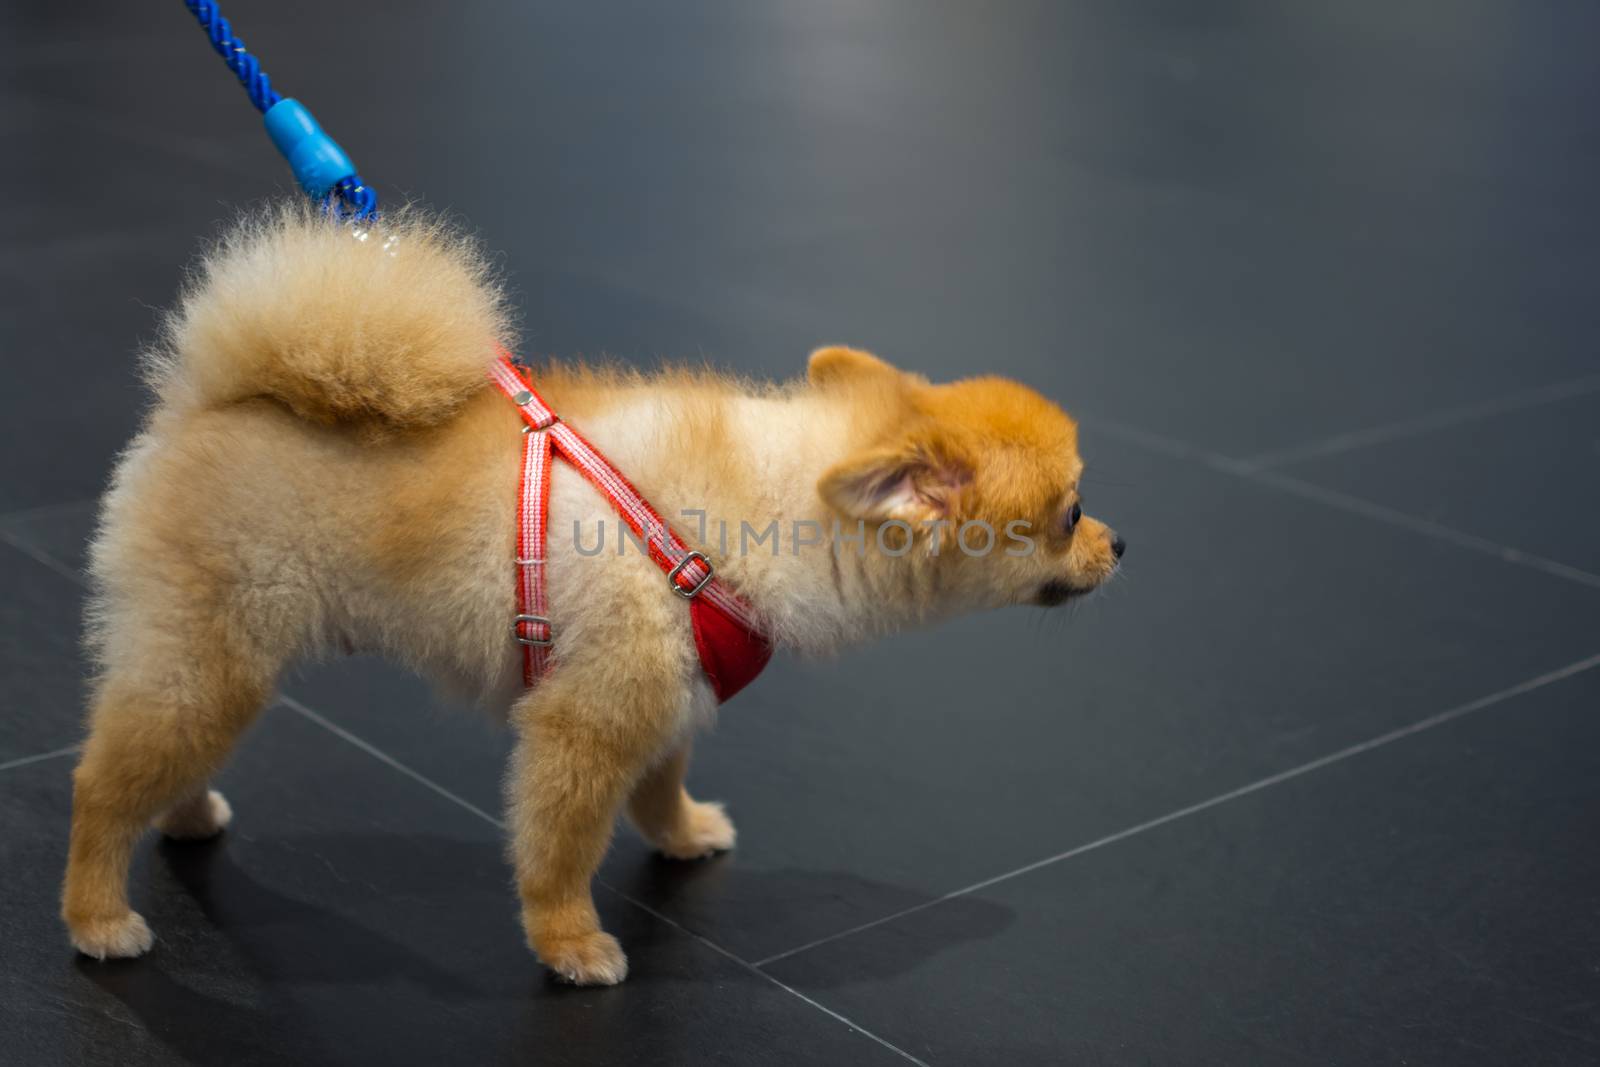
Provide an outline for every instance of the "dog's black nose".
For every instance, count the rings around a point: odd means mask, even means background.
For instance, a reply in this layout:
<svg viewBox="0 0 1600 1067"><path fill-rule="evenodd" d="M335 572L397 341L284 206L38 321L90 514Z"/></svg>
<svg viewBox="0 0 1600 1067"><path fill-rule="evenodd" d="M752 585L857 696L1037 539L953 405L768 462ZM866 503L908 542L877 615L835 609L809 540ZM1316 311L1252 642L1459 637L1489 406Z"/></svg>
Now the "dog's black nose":
<svg viewBox="0 0 1600 1067"><path fill-rule="evenodd" d="M1123 556L1126 549L1126 543L1123 537L1119 534L1114 534L1111 544L1111 550L1115 558L1119 559Z"/></svg>

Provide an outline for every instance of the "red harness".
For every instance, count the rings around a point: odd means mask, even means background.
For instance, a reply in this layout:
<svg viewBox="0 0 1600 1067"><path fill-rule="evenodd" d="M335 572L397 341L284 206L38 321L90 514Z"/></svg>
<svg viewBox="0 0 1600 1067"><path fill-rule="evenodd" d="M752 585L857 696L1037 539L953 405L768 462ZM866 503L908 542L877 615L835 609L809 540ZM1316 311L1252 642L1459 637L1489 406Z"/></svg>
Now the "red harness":
<svg viewBox="0 0 1600 1067"><path fill-rule="evenodd" d="M751 608L719 579L705 553L688 548L624 475L574 429L555 415L503 350L488 372L495 386L516 405L526 425L518 499L517 569L517 611L512 628L513 637L525 647L524 683L531 688L549 669L555 634L547 612L545 574L550 478L554 453L559 453L608 499L667 577L670 590L688 601L690 620L702 667L719 702L728 700L758 675L772 656L772 644L757 626Z"/></svg>

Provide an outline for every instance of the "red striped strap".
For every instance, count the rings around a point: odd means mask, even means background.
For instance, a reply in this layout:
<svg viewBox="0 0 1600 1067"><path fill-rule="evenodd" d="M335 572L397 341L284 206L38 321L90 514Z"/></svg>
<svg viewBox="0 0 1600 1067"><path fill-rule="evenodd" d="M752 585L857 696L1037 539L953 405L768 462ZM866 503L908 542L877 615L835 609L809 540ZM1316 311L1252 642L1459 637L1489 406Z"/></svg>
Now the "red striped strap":
<svg viewBox="0 0 1600 1067"><path fill-rule="evenodd" d="M552 636L544 579L550 480L552 461L550 433L547 428L525 432L518 498L518 526L516 550L517 591L517 615L513 625L514 636L525 646L524 684L530 686L547 671Z"/></svg>
<svg viewBox="0 0 1600 1067"><path fill-rule="evenodd" d="M731 621L752 634L760 634L752 609L717 577L705 556L689 548L622 473L572 427L561 421L520 372L505 351L489 368L490 381L517 406L526 425L518 506L517 566L518 613L512 631L526 649L524 680L530 686L547 670L552 632L547 613L544 576L552 453L558 453L580 471L609 501L683 597L712 605Z"/></svg>

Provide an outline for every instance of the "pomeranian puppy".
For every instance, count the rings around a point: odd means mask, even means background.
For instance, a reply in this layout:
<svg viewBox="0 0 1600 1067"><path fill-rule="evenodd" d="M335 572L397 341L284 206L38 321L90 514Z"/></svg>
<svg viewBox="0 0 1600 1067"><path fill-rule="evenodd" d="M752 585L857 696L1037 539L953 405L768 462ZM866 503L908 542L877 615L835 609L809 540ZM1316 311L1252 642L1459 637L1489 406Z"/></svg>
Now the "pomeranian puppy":
<svg viewBox="0 0 1600 1067"><path fill-rule="evenodd" d="M485 374L510 332L505 301L476 245L420 212L400 212L367 227L335 223L307 209L282 208L238 225L204 257L145 364L156 402L117 464L93 544L86 644L95 664L88 736L78 765L62 912L75 948L95 958L140 956L154 939L125 892L131 852L148 824L172 838L209 838L229 823L230 806L207 785L295 659L351 649L381 652L509 717L519 739L508 780L510 842L527 941L545 964L570 982L611 985L626 976L626 955L598 922L589 887L620 811L666 856L689 860L733 847L736 832L721 805L694 801L684 787L692 727L715 708L683 600L644 553L624 542L612 505L569 464L554 463L545 579L554 645L552 669L527 690L513 629L521 416ZM749 606L770 644L813 655L960 612L1017 604L1056 605L1107 580L1125 547L1111 528L1081 512L1076 424L1058 406L1023 386L992 376L936 385L858 350L831 346L812 353L803 381L763 386L704 370L638 371L549 363L531 375L548 404L609 458Z"/></svg>

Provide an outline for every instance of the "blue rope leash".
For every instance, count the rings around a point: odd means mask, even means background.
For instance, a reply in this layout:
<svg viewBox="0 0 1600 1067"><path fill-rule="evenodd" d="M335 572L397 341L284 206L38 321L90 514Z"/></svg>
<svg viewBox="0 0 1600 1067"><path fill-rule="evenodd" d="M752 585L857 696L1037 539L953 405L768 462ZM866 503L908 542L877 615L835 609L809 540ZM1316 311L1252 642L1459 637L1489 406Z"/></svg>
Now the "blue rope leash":
<svg viewBox="0 0 1600 1067"><path fill-rule="evenodd" d="M213 47L237 77L255 107L263 113L267 131L291 167L305 192L344 218L366 220L377 216L377 194L361 179L348 155L325 132L302 104L275 91L258 58L248 52L212 0L185 0L185 5L206 32Z"/></svg>

